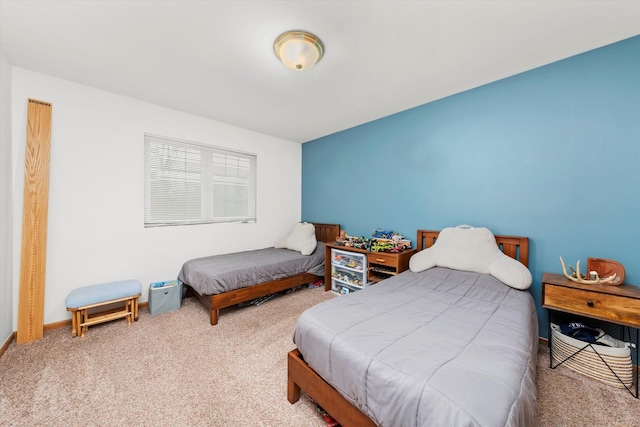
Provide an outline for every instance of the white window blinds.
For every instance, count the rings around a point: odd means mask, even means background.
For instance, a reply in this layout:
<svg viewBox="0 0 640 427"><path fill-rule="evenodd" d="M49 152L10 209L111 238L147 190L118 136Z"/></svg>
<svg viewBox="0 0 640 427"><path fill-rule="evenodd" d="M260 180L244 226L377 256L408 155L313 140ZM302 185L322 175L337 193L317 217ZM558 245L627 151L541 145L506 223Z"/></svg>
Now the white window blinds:
<svg viewBox="0 0 640 427"><path fill-rule="evenodd" d="M256 220L256 155L149 134L144 134L145 167L145 227L223 222L247 222Z"/></svg>

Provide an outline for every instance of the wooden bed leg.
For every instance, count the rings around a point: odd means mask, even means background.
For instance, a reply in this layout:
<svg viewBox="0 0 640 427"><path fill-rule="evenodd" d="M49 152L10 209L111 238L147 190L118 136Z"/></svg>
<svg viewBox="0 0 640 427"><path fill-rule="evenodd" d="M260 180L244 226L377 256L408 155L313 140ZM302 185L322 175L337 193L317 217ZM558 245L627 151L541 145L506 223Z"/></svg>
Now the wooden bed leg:
<svg viewBox="0 0 640 427"><path fill-rule="evenodd" d="M302 357L297 348L290 351L287 355L287 400L292 404L297 402L300 398L301 387L297 384L292 377L295 376L296 369L300 369L298 366Z"/></svg>
<svg viewBox="0 0 640 427"><path fill-rule="evenodd" d="M219 316L219 310L217 309L213 309L213 307L210 311L210 325L212 326L217 325Z"/></svg>
<svg viewBox="0 0 640 427"><path fill-rule="evenodd" d="M302 357L301 356L298 350L295 349L288 353L287 361L288 365L288 378L287 395L288 401L292 404L296 403L299 400L301 392L301 387L297 384L296 384L291 375L291 372L295 370L296 366L294 365L299 361L295 360Z"/></svg>
<svg viewBox="0 0 640 427"><path fill-rule="evenodd" d="M306 364L297 348L288 353L288 395L287 397L290 403L294 403L299 399L301 390L304 389L305 393L333 417L339 423L343 426L373 427L377 426L371 419L348 401L326 382L310 367Z"/></svg>
<svg viewBox="0 0 640 427"><path fill-rule="evenodd" d="M296 403L300 398L301 390L300 386L299 386L290 378L288 378L287 397L289 402L292 404Z"/></svg>

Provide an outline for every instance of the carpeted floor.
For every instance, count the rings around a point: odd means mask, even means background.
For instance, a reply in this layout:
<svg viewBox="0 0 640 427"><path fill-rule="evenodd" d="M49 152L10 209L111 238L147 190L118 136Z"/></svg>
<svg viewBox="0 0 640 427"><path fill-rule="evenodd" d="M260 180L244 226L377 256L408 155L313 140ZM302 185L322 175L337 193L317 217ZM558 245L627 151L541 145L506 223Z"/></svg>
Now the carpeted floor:
<svg viewBox="0 0 640 427"><path fill-rule="evenodd" d="M300 290L256 306L223 310L218 326L209 327L207 311L197 300L187 299L180 310L153 316L142 308L139 321L128 327L123 320L91 327L84 338L72 338L69 327L48 331L42 340L18 346L14 342L0 360L0 426L121 426L326 426L315 407L304 395L296 405L290 405L286 398L286 353L294 347L291 338L296 319L303 310L334 296L317 288ZM640 402L627 392L589 380L565 368L549 369L547 348L540 346L538 375L539 426L640 426Z"/></svg>

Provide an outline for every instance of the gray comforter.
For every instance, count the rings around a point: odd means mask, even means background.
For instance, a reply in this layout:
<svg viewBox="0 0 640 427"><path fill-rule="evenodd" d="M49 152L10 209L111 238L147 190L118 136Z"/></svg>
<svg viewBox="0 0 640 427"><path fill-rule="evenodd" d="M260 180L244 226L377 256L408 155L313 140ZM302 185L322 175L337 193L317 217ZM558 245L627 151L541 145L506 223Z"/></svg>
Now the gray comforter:
<svg viewBox="0 0 640 427"><path fill-rule="evenodd" d="M296 251L278 248L269 248L212 256L190 260L185 263L179 273L178 279L192 287L201 295L212 295L300 274L306 272L320 276L324 275L324 243L318 242L316 249L311 255L305 256Z"/></svg>
<svg viewBox="0 0 640 427"><path fill-rule="evenodd" d="M419 273L407 271L356 293L338 297L310 308L301 315L295 328L294 340L305 360L316 372L380 426L534 426L536 422L536 395L535 376L538 336L537 316L530 292L512 289L491 276L436 267Z"/></svg>

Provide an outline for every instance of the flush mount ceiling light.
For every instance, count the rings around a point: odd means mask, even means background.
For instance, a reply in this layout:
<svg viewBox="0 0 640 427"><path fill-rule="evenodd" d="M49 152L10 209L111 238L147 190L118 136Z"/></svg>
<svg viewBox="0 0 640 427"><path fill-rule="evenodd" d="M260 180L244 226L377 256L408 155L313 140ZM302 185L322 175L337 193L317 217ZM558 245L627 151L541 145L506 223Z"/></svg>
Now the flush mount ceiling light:
<svg viewBox="0 0 640 427"><path fill-rule="evenodd" d="M280 35L274 42L274 53L282 62L287 68L296 71L304 71L311 68L322 58L324 51L324 46L318 37L308 32L295 30L296 31L288 31Z"/></svg>

